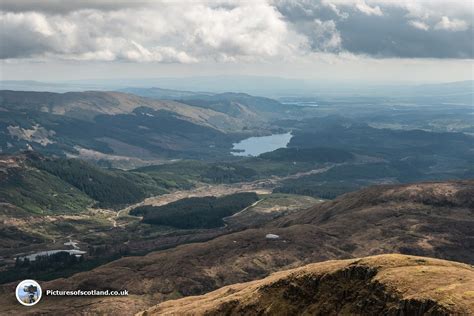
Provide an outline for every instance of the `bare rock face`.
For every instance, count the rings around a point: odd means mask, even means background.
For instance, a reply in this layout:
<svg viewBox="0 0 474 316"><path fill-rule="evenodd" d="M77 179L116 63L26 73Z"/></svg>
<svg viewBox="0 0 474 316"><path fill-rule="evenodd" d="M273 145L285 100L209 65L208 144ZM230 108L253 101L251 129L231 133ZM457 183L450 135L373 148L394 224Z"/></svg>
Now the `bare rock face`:
<svg viewBox="0 0 474 316"><path fill-rule="evenodd" d="M141 316L158 315L411 315L415 316L428 315L470 315L474 313L474 268L468 265L436 259L402 255L382 255L358 259L330 261L308 265L300 268L276 273L262 280L228 286L202 296L192 297L166 302L140 313Z"/></svg>

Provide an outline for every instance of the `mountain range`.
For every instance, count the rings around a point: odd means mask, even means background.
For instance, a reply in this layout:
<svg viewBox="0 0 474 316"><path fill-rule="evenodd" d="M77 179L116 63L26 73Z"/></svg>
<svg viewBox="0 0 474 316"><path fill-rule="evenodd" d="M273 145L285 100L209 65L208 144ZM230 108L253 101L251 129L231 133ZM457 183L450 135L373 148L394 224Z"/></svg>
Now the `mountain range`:
<svg viewBox="0 0 474 316"><path fill-rule="evenodd" d="M150 160L156 162L168 158L193 158L219 156L229 156L232 143L253 133L268 133L271 128L266 122L270 119L262 114L257 103L265 99L259 97L256 103L255 98L247 95L236 99L226 95L218 100L228 107L197 105L190 101L191 105L170 100L156 100L119 92L104 92L96 91L60 93L16 91L2 90L0 94L0 109L2 113L0 120L0 148L2 152L13 153L22 150L36 150L44 153L98 160L102 159L114 161L125 160ZM268 100L273 105L279 105L277 101ZM239 110L232 112L231 107Z"/></svg>

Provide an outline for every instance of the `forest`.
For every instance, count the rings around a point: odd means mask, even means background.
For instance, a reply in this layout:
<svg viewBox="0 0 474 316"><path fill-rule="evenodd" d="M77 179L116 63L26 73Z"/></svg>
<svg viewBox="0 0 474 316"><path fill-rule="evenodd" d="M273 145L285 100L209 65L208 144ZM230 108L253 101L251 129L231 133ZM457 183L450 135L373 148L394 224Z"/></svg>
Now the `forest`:
<svg viewBox="0 0 474 316"><path fill-rule="evenodd" d="M143 222L148 224L168 226L184 229L212 228L219 227L224 225L223 218L230 216L249 206L258 200L257 194L253 192L243 192L220 197L195 197L183 199L168 204L163 206L141 206L130 211L130 215L143 216Z"/></svg>
<svg viewBox="0 0 474 316"><path fill-rule="evenodd" d="M46 171L51 174L72 185L93 199L99 202L99 206L107 207L136 202L146 197L145 190L134 182L113 172L93 166L82 161L74 159L58 159L54 160L48 159L36 159L31 162L38 169Z"/></svg>

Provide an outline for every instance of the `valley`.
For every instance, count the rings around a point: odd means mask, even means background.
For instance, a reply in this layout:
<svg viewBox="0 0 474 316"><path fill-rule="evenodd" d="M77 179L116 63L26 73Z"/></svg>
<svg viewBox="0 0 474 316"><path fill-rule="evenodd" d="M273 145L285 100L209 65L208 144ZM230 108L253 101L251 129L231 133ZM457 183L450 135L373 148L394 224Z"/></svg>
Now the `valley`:
<svg viewBox="0 0 474 316"><path fill-rule="evenodd" d="M106 283L110 289L128 288L133 295L110 303L110 299L84 298L49 298L41 308L50 312L60 314L65 312L61 306L67 306L68 311L74 310L92 313L110 313L125 309L132 313L137 312L160 301L185 296L202 294L226 285L262 278L273 272L331 259L360 257L393 252L442 258L472 264L472 242L474 229L472 200L474 185L471 181L434 182L406 185L394 185L376 186L301 210L292 212L245 230L230 232L208 240L153 252L145 256L128 256L87 272L78 273L66 279L59 279L43 283L45 288L92 289ZM6 300L2 302L3 312L13 312L16 308ZM277 235L278 239L266 239L267 234ZM8 292L11 285L6 284L0 290Z"/></svg>
<svg viewBox="0 0 474 316"><path fill-rule="evenodd" d="M383 264L403 266L414 255L473 264L473 186L474 138L467 130L448 131L453 121L444 121L445 128L428 128L419 124L437 113L437 108L402 109L393 117L392 106L382 106L376 110L358 103L320 102L315 106L282 104L275 100L236 93L208 94L178 93L174 91L148 91L141 97L122 92L30 93L0 91L0 106L6 114L0 117L0 139L3 152L0 157L0 313L17 313L13 298L7 294L18 280L30 278L40 281L44 288L130 290L129 297L85 298L49 297L35 312L56 314L137 313L173 313L181 304L191 311L195 303L159 303L193 295L201 295L229 285L262 279L276 272L327 261L354 258L378 262L373 256L394 253L409 257L383 257ZM205 307L209 312L234 309L225 304ZM453 112L453 120L461 119L469 110L462 107ZM389 305L405 304L403 298L394 297ZM171 98L159 100L153 93L165 93ZM394 128L399 119L408 124ZM347 302L349 310L359 303Z"/></svg>
<svg viewBox="0 0 474 316"><path fill-rule="evenodd" d="M13 271L13 275L9 271L15 262L16 257L27 256L32 253L57 250L63 243L73 240L86 251L87 262L99 259L99 263L115 259L117 255L145 253L154 250L172 247L184 243L207 240L223 234L261 224L289 212L313 205L317 200L309 197L279 194L272 194L272 189L280 182L286 179L293 179L310 174L324 172L332 166L294 174L289 176L226 184L196 182L191 189L171 189L171 192L145 198L141 201L122 208L107 208L90 205L82 211L68 214L56 214L29 216L20 216L19 209L14 212L14 205L10 205L12 212L2 214L2 222L11 241L1 249L2 259L1 263L4 271L0 273L3 281L12 280L18 272ZM254 192L258 194L260 202L265 201L265 206L258 211L252 206L226 220L225 226L209 230L179 229L142 223L142 216L131 216L129 211L146 206L164 206L177 201L194 198L230 196L246 192ZM9 167L19 168L21 164L28 164L43 158L25 156L17 159L19 163L14 163ZM64 173L64 160L47 160L42 161L51 168L55 162L54 171L58 167ZM37 278L47 277L45 273L40 273ZM31 236L30 242L26 243L25 236ZM57 198L57 193L48 193ZM81 263L75 268L82 269ZM96 254L96 249L100 249L100 253ZM76 269L66 273L76 272Z"/></svg>
<svg viewBox="0 0 474 316"><path fill-rule="evenodd" d="M474 7L472 1L305 0L214 1L104 0L0 0L0 316L100 316L177 316L474 316Z"/></svg>

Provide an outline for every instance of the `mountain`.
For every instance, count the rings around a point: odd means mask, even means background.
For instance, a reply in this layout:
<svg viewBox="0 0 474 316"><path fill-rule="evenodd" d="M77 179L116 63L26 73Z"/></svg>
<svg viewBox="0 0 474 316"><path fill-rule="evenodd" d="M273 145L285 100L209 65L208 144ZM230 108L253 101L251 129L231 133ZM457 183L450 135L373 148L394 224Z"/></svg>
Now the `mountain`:
<svg viewBox="0 0 474 316"><path fill-rule="evenodd" d="M135 95L118 92L93 91L60 93L44 92L18 91L2 90L0 93L0 106L3 110L12 111L18 110L29 111L37 111L80 119L91 120L99 115L108 115L131 114L136 108L148 108L154 111L162 110L174 113L191 122L212 127L217 127L210 123L212 117L213 118L226 121L227 117L219 113L212 111L185 105L180 103L167 100L165 101L159 101L140 97Z"/></svg>
<svg viewBox="0 0 474 316"><path fill-rule="evenodd" d="M273 99L252 96L244 93L232 93L228 92L219 94L211 95L192 96L180 99L181 102L194 106L210 109L227 114L234 117L240 117L249 120L259 120L264 121L268 119L281 119L281 114L286 114L286 116L291 117L294 112L298 112L298 108L293 106L285 105Z"/></svg>
<svg viewBox="0 0 474 316"><path fill-rule="evenodd" d="M441 258L470 263L474 263L474 221L472 216L474 212L474 180L460 181L430 182L401 185L389 185L375 186L344 195L334 200L278 220L273 224L280 228L311 225L325 231L331 238L325 241L324 247L342 250L354 256L363 256L381 253L395 252Z"/></svg>
<svg viewBox="0 0 474 316"><path fill-rule="evenodd" d="M155 87L149 88L129 87L127 88L119 89L118 91L158 100L176 100L188 98L198 97L203 97L211 95L213 93L201 92L186 91L180 90L166 89Z"/></svg>
<svg viewBox="0 0 474 316"><path fill-rule="evenodd" d="M158 101L124 93L91 91L62 93L11 91L0 91L0 151L12 153L22 150L34 150L50 154L65 155L91 159L126 160L133 156L135 161L144 160L159 161L166 158L195 158L228 155L233 142L241 138L237 134L250 127L247 122L213 110L188 105L173 101Z"/></svg>
<svg viewBox="0 0 474 316"><path fill-rule="evenodd" d="M292 106L285 105L275 100L263 97L254 96L243 93L233 93L229 92L223 93L211 93L184 91L155 88L127 88L119 90L124 92L131 93L141 96L159 100L175 100L179 102L193 106L212 110L229 115L229 116L247 120L252 122L263 122L269 119L281 119L282 114L289 116L299 109Z"/></svg>
<svg viewBox="0 0 474 316"><path fill-rule="evenodd" d="M474 264L474 180L460 181L431 182L402 185L389 185L375 186L341 196L334 200L318 204L311 208L283 216L258 227L224 235L205 242L182 245L172 249L153 252L143 256L126 257L86 272L78 273L68 278L43 283L43 289L100 289L105 288L113 290L128 289L132 295L120 298L84 298L79 302L67 297L51 297L41 305L41 311L62 314L69 312L80 313L113 313L119 311L138 312L165 300L205 293L227 285L263 278L276 271L298 267L311 263L335 259L352 258L391 253L432 257ZM14 312L15 306L5 300L0 302L0 312ZM14 284L0 288L0 293L10 290Z"/></svg>
<svg viewBox="0 0 474 316"><path fill-rule="evenodd" d="M110 90L114 90L115 86L109 86L91 83L76 84L68 82L45 82L33 80L0 80L0 90L6 90L29 91L42 91L62 93L66 92L77 91L102 90L106 91Z"/></svg>
<svg viewBox="0 0 474 316"><path fill-rule="evenodd" d="M109 90L117 90L133 93L148 90L152 94L154 87L158 87L167 95L174 94L174 91L184 92L203 91L207 94L215 94L233 91L275 98L284 97L317 97L318 101L331 100L349 100L360 97L372 100L390 100L398 103L402 102L430 104L457 103L472 105L473 101L474 84L472 80L452 82L427 83L423 84L392 82L368 82L340 80L317 80L260 76L220 75L222 76L206 76L163 78L121 79L98 79L76 80L53 82L23 81L0 81L0 89L47 91L63 92L68 91ZM134 92L129 89L136 89Z"/></svg>
<svg viewBox="0 0 474 316"><path fill-rule="evenodd" d="M162 315L380 315L469 315L474 312L474 268L469 265L448 261L422 257L391 254L345 260L335 260L312 264L298 268L275 273L261 280L227 286L205 295L173 300L162 303L139 314L140 316Z"/></svg>

